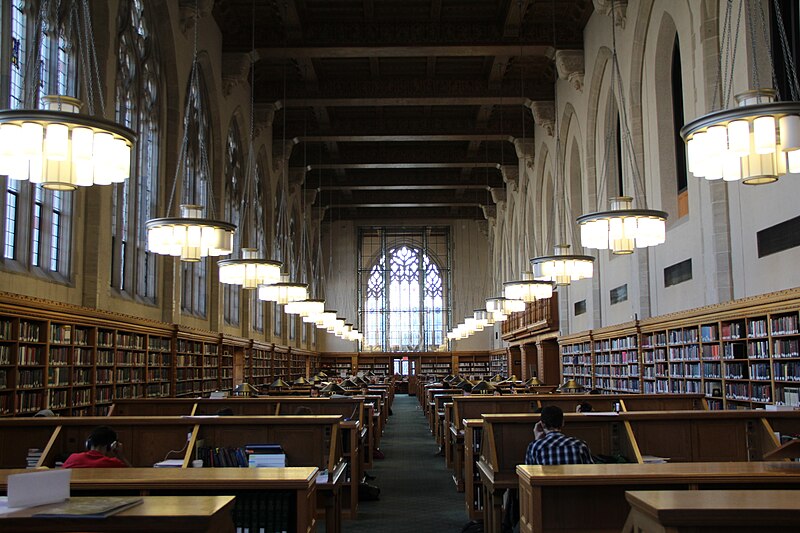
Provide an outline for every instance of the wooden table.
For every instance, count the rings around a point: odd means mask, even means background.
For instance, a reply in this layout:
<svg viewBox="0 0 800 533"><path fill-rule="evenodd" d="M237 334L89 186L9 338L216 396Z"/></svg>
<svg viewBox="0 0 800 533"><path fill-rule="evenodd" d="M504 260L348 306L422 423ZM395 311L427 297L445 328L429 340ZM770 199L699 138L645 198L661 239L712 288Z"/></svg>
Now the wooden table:
<svg viewBox="0 0 800 533"><path fill-rule="evenodd" d="M231 496L143 496L143 503L103 519L91 518L38 518L31 515L46 511L49 506L37 506L0 516L0 529L5 532L64 532L79 531L96 532L100 531L166 533L178 532L193 533L205 532L214 533L233 533L234 529L232 514L235 498Z"/></svg>
<svg viewBox="0 0 800 533"><path fill-rule="evenodd" d="M525 533L564 532L568 531L619 532L625 523L631 508L625 498L625 492L633 490L690 490L692 494L700 495L706 490L731 489L757 491L779 489L800 490L800 469L795 463L779 462L703 462L697 463L635 464L608 464L545 466L517 465L520 506L520 532Z"/></svg>
<svg viewBox="0 0 800 533"><path fill-rule="evenodd" d="M670 533L770 531L781 531L796 530L800 525L800 490L772 490L750 491L740 490L660 491L629 491L624 495L632 508L622 532Z"/></svg>
<svg viewBox="0 0 800 533"><path fill-rule="evenodd" d="M293 501L289 512L294 511L293 521L298 532L316 532L317 467L289 467L284 468L192 468L188 469L166 468L86 469L73 469L71 477L71 490L73 494L99 493L114 495L136 493L145 496L167 492L173 494L178 491L183 495L191 495L195 492L212 492L222 495L240 495L250 493L293 492ZM31 472L18 470L0 470L0 490L6 491L8 475ZM335 516L341 516L341 510L326 508L325 512L335 523ZM331 497L328 506L342 505L339 498ZM335 486L328 489L334 491Z"/></svg>

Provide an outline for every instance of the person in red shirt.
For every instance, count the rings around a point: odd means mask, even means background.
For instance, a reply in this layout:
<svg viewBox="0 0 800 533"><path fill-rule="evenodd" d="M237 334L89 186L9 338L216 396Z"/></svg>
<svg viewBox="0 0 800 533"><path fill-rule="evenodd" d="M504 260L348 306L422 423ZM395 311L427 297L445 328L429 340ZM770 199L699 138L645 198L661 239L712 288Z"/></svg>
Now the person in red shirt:
<svg viewBox="0 0 800 533"><path fill-rule="evenodd" d="M63 464L63 468L122 468L131 466L122 453L122 444L117 441L117 433L108 426L99 426L92 431L86 442L86 451L71 454Z"/></svg>

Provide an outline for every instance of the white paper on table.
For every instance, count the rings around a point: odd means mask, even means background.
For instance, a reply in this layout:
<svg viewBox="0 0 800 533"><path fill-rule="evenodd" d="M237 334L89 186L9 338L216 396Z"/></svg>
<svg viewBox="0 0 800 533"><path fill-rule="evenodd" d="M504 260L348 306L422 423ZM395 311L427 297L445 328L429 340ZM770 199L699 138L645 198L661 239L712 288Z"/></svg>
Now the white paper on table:
<svg viewBox="0 0 800 533"><path fill-rule="evenodd" d="M18 474L8 476L7 481L8 507L17 508L35 506L66 501L70 496L70 489L71 469L57 469L51 470Z"/></svg>

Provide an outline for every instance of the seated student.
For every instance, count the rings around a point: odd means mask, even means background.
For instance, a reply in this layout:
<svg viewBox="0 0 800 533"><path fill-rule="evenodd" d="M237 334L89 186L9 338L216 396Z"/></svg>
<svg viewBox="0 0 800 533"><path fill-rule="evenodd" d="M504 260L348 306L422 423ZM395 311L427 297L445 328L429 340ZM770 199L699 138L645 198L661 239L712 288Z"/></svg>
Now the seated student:
<svg viewBox="0 0 800 533"><path fill-rule="evenodd" d="M564 435L561 431L564 424L563 410L557 406L550 405L542 408L540 421L534 426L534 440L529 444L525 456L525 464L532 465L589 464L594 463L589 448L585 442L579 439ZM504 510L502 526L504 532L513 530L515 524L519 523L519 503L516 489L509 489L504 496Z"/></svg>
<svg viewBox="0 0 800 533"><path fill-rule="evenodd" d="M561 431L564 424L563 410L556 406L547 406L542 409L541 418L534 427L534 433L535 439L528 446L525 457L525 464L536 465L585 464L593 463L591 453L586 443L579 439L564 435Z"/></svg>
<svg viewBox="0 0 800 533"><path fill-rule="evenodd" d="M122 444L117 441L117 433L108 426L99 426L92 431L86 441L86 451L71 454L63 464L63 468L122 468L131 466L122 453Z"/></svg>
<svg viewBox="0 0 800 533"><path fill-rule="evenodd" d="M581 413L593 412L593 405L586 401L583 401L578 404L576 408L576 412Z"/></svg>

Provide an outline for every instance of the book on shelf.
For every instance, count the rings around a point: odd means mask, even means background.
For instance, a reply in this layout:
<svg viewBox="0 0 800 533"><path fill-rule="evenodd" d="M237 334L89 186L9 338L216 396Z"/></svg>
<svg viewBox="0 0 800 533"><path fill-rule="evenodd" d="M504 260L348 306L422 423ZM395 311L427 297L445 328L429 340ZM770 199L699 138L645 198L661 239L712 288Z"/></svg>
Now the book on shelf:
<svg viewBox="0 0 800 533"><path fill-rule="evenodd" d="M26 459L27 464L26 468L31 469L36 468L40 459L42 455L42 449L36 448L29 448Z"/></svg>
<svg viewBox="0 0 800 533"><path fill-rule="evenodd" d="M80 497L78 498L72 498L62 503L50 505L43 509L43 510L32 515L34 517L61 518L104 518L143 503L143 499L139 497Z"/></svg>

